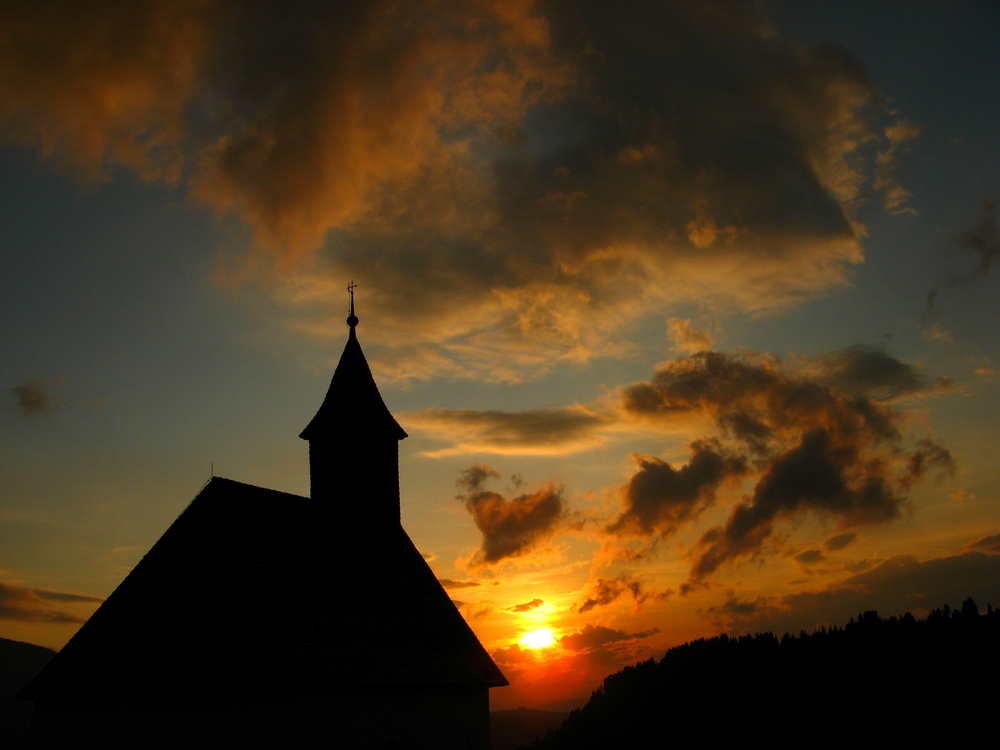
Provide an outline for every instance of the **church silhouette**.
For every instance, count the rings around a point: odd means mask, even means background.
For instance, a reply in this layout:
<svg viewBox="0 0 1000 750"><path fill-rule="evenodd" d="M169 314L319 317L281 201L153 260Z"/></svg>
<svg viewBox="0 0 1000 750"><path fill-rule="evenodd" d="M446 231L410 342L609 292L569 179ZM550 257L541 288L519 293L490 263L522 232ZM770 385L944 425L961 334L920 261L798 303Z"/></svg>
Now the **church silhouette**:
<svg viewBox="0 0 1000 750"><path fill-rule="evenodd" d="M352 283L348 339L324 401L300 436L309 442L310 498L213 477L89 620L18 696L34 702L32 748L88 748L309 747L489 750L489 688L508 684L400 525L398 442L407 436L384 404L357 338Z"/></svg>

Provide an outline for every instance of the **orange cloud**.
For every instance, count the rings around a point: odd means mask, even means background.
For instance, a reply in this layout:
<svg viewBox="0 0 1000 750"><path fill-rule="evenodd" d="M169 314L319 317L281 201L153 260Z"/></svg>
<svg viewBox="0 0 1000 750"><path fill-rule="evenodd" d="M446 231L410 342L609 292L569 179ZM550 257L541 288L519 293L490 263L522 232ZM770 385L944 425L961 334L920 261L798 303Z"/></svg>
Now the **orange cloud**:
<svg viewBox="0 0 1000 750"><path fill-rule="evenodd" d="M846 280L850 266L864 261L855 206L881 167L862 147L872 141L905 142L906 133L896 117L887 131L876 92L856 59L841 49L809 47L781 38L757 9L725 2L641 4L608 10L599 5L495 1L441 4L428 0L284 5L273 0L250 4L208 0L169 0L149 5L103 0L83 8L66 0L41 0L12 7L5 18L8 43L0 50L0 131L6 140L27 145L92 175L108 175L121 164L147 179L182 184L193 198L249 224L256 240L255 273L276 272L275 301L303 331L317 332L331 315L283 287L290 269L340 278L364 273L378 341L409 346L397 354L396 370L512 381L545 373L557 362L578 362L628 349L621 335L634 320L692 302L761 313L785 308ZM434 355L416 355L415 343L432 346Z"/></svg>
<svg viewBox="0 0 1000 750"><path fill-rule="evenodd" d="M693 328L690 319L672 318L667 319L668 335L675 349L688 354L711 349L713 345L712 337L707 333Z"/></svg>

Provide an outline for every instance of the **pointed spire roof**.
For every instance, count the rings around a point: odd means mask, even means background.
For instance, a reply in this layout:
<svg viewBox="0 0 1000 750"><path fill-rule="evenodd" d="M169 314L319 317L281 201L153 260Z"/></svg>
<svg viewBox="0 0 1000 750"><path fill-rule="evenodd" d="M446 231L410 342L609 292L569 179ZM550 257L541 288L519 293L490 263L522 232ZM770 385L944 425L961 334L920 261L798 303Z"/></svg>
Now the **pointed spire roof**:
<svg viewBox="0 0 1000 750"><path fill-rule="evenodd" d="M352 281L348 288L351 297L350 312L347 322L350 330L348 339L326 395L317 413L299 436L308 441L352 433L390 437L400 440L408 436L395 420L383 401L357 338L356 329L359 321L354 312L354 291L355 285Z"/></svg>

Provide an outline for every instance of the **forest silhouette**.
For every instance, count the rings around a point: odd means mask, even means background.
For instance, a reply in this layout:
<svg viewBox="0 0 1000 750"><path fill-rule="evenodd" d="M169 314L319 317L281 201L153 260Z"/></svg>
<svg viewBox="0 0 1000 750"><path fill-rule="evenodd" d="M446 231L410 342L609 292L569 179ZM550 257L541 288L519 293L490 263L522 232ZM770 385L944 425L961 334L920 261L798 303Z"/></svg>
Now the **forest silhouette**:
<svg viewBox="0 0 1000 750"><path fill-rule="evenodd" d="M810 748L931 747L934 742L997 742L997 669L1000 652L1000 612L989 605L984 614L970 597L957 610L945 605L919 620L910 614L882 618L874 611L863 612L842 627L823 627L811 633L778 637L771 633L701 639L670 649L659 662L650 659L608 676L583 707L573 711L559 729L525 747L533 750L585 750L601 748L713 748L763 744L770 748Z"/></svg>

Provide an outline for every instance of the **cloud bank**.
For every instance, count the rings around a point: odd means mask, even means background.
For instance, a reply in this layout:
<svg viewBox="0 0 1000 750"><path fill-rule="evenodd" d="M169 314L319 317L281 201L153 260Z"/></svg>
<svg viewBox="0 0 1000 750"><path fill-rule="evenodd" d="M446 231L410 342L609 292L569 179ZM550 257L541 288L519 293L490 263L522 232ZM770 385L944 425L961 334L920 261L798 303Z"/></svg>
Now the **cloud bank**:
<svg viewBox="0 0 1000 750"><path fill-rule="evenodd" d="M7 42L0 49L0 138L31 148L89 178L108 178L124 168L148 180L181 186L193 200L249 225L258 246L247 267L277 271L272 294L300 329L322 332L332 318L322 292L357 277L380 327L371 334L394 346L402 372L516 379L610 352L629 322L688 302L758 313L786 307L844 282L850 266L863 261L856 207L867 193L880 190L890 211L902 210L906 195L896 182L903 145L917 132L880 109L880 98L857 60L841 48L804 46L780 37L754 2L642 2L608 11L600 2L477 2L358 0L343 3L209 0L170 0L148 5L105 0L82 7L64 0L11 5L5 16ZM694 347L699 336L675 326L683 346Z"/></svg>

